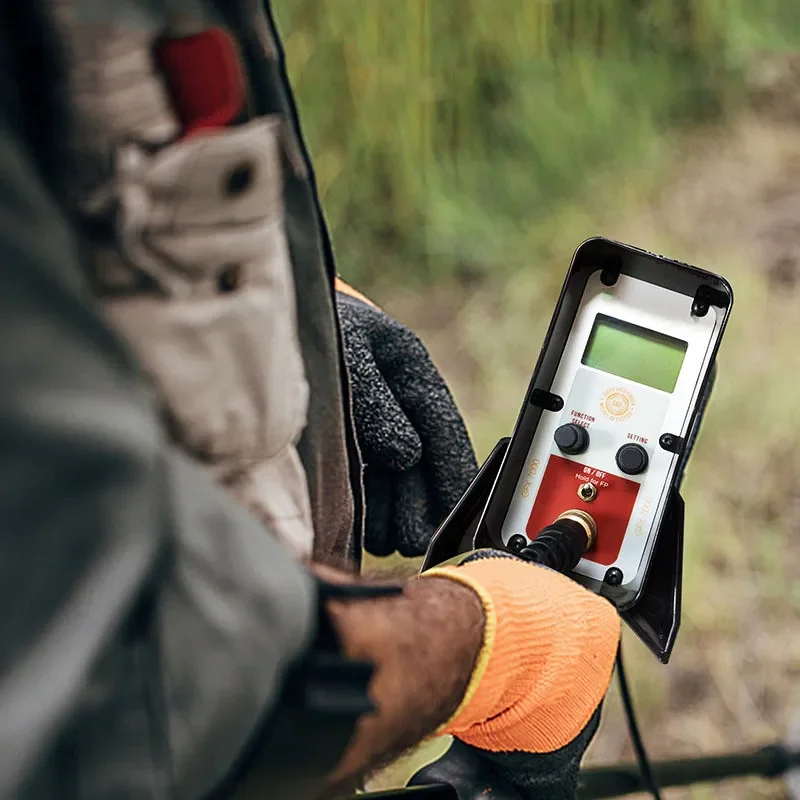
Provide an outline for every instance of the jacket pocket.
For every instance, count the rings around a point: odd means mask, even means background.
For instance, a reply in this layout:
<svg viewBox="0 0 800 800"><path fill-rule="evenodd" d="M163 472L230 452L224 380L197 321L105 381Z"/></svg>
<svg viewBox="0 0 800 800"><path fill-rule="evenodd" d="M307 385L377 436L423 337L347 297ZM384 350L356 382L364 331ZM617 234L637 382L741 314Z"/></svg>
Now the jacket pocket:
<svg viewBox="0 0 800 800"><path fill-rule="evenodd" d="M152 155L133 145L119 151L116 192L122 251L128 266L121 266L149 290L108 298L108 310L114 322L127 336L159 390L176 439L205 462L240 466L273 458L298 440L306 421L308 390L298 338L293 278L284 227L280 122L275 118L263 118L241 127L189 138Z"/></svg>

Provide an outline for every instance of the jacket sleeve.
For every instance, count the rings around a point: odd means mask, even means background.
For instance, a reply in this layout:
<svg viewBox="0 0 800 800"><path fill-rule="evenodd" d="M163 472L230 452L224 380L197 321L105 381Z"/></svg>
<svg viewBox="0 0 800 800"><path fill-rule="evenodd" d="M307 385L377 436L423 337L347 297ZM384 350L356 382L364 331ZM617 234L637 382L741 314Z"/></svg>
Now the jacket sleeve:
<svg viewBox="0 0 800 800"><path fill-rule="evenodd" d="M160 703L141 702L139 712L161 720L175 760L200 783L216 781L275 697L282 670L306 645L313 632L315 599L312 581L259 524L231 502L200 469L170 452L162 440L156 408L130 356L99 315L80 267L76 241L13 131L0 121L0 539L0 797L12 797L33 779L56 739L75 735L71 764L112 762L118 772L97 778L95 796L138 796L122 765L137 775L135 762L149 747L132 742L131 693L120 682L143 671L158 672ZM147 588L149 596L145 639L157 643L147 659L119 643Z"/></svg>

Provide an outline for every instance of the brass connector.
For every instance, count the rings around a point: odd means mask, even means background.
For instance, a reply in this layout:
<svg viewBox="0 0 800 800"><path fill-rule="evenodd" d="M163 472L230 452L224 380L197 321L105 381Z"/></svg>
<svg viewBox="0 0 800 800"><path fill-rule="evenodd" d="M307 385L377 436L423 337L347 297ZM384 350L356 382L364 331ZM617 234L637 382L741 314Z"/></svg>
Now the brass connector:
<svg viewBox="0 0 800 800"><path fill-rule="evenodd" d="M577 509L573 509L560 514L556 521L563 519L569 519L577 523L583 527L586 532L588 541L586 549L588 552L594 545L597 538L597 526L595 521L591 515L584 511Z"/></svg>

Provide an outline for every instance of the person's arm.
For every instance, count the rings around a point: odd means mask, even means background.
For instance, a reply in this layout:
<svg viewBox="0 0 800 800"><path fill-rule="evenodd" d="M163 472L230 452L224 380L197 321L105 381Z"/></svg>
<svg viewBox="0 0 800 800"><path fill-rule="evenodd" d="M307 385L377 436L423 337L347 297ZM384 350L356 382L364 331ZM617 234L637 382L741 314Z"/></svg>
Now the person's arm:
<svg viewBox="0 0 800 800"><path fill-rule="evenodd" d="M146 611L158 632L164 709L168 717L172 770L188 796L198 796L228 768L279 697L282 671L312 637L313 581L300 566L202 470L170 451L162 436L157 409L126 349L104 322L83 276L73 235L10 127L0 123L0 518L3 558L0 567L0 653L0 796L10 796L36 772L50 745L72 725L95 669L119 643L119 633L145 589L156 588ZM378 668L372 690L382 713L364 719L336 782L411 744L448 717L462 696L482 636L481 610L470 590L446 581L410 585L405 596L340 609L331 605L349 656L374 661ZM99 736L100 725L114 719L114 704L131 691L107 677L91 690L97 722L81 710L80 725L96 727L91 752L81 751L81 758L99 762L116 757L114 732ZM154 677L119 671L116 681Z"/></svg>
<svg viewBox="0 0 800 800"><path fill-rule="evenodd" d="M352 784L351 778L431 733L448 733L475 748L495 754L522 753L540 757L544 772L558 773L559 759L550 759L550 754L578 754L569 763L577 762L596 729L599 707L610 683L620 632L619 616L611 604L562 575L498 551L484 550L464 556L459 566L436 567L408 585L403 601L374 601L370 604L330 606L347 654L374 660L379 667L371 689L378 713L364 717L347 753L329 783L335 790ZM566 797L574 788L576 771L558 775Z"/></svg>
<svg viewBox="0 0 800 800"><path fill-rule="evenodd" d="M395 758L433 732L453 715L464 696L484 636L484 613L478 596L468 588L450 580L431 579L407 583L402 597L356 602L331 602L329 609L348 655L354 659L372 661L376 668L370 692L378 711L361 719L353 739L336 771L329 779L329 791L351 789L359 777Z"/></svg>
<svg viewBox="0 0 800 800"><path fill-rule="evenodd" d="M238 753L280 696L281 676L312 638L315 621L314 580L258 522L237 505L204 469L175 453L163 437L159 411L139 369L104 320L87 282L74 234L26 150L4 105L0 110L0 553L0 797L42 796L68 785L100 785L105 794L148 794L167 769L181 796L202 796L231 769Z"/></svg>
<svg viewBox="0 0 800 800"><path fill-rule="evenodd" d="M134 601L164 545L152 498L157 494L155 464L160 442L154 409L121 348L92 310L77 262L74 243L9 126L0 119L0 553L0 784L0 796L9 797L69 712L92 663Z"/></svg>
<svg viewBox="0 0 800 800"><path fill-rule="evenodd" d="M9 126L0 119L0 533L3 554L0 575L0 797L14 796L58 736L77 731L83 781L89 768L100 773L109 794L153 787L143 767L168 762L170 777L184 797L202 797L223 779L282 696L282 676L313 639L315 596L312 577L199 467L172 453L162 437L159 415L135 364L102 319L82 273L74 237ZM563 578L560 607L550 602L552 587L538 586L544 574L526 564L523 575L500 563L493 590L512 614L489 612L479 582L461 586L460 573L410 583L403 597L329 606L346 653L378 666L370 691L378 711L365 717L330 784L342 787L374 763L400 751L453 716L454 731L464 735L518 698L504 686L542 689L539 662L505 661L504 653L518 638L573 660L576 633L568 626L553 639L552 620L571 602L579 619L589 619L602 602ZM130 686L146 686L155 694L135 707ZM490 735L503 741L516 732L493 722ZM542 613L550 626L545 632L523 627ZM151 590L134 626L130 611ZM598 701L597 686L582 702L587 708ZM600 660L600 680L610 671L608 658ZM473 688L475 702L463 702L467 685ZM527 747L532 737L523 729L520 741ZM73 758L58 762L68 770ZM508 633L497 623L508 619Z"/></svg>

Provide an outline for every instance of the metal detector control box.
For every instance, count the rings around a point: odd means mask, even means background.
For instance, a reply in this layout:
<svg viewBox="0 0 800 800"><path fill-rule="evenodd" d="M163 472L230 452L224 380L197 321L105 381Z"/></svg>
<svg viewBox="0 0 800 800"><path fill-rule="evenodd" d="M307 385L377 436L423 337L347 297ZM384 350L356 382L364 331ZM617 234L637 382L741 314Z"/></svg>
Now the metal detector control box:
<svg viewBox="0 0 800 800"><path fill-rule="evenodd" d="M639 601L652 570L675 569L675 563L653 563L666 522L678 525L675 504L680 503L680 560L682 556L682 503L677 491L700 422L714 372L715 359L734 298L729 284L717 275L600 237L584 242L576 251L518 420L479 523L474 543L519 551L565 511L579 509L591 515L597 526L597 540L575 569L573 577L591 589L609 597L622 612L631 610Z"/></svg>

